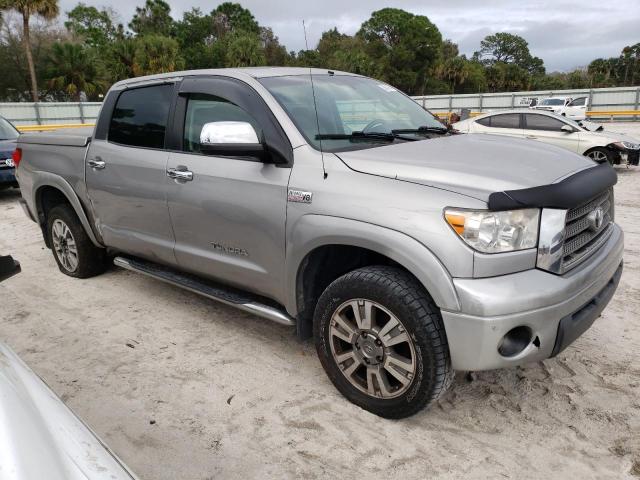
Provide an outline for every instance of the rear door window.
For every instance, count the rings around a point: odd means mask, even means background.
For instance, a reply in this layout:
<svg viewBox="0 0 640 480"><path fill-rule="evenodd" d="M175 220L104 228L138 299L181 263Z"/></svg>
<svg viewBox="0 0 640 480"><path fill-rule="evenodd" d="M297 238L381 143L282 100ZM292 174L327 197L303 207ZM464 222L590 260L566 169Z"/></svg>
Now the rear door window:
<svg viewBox="0 0 640 480"><path fill-rule="evenodd" d="M490 126L493 128L506 128L515 129L520 128L520 114L504 114L500 115L496 115L491 117L491 122Z"/></svg>
<svg viewBox="0 0 640 480"><path fill-rule="evenodd" d="M115 106L109 127L108 141L130 146L160 149L164 148L165 135L169 111L173 95L173 84L164 84L127 90L120 94Z"/></svg>
<svg viewBox="0 0 640 480"><path fill-rule="evenodd" d="M546 115L526 114L526 129L531 130L555 131L560 132L565 123L559 120L552 117Z"/></svg>

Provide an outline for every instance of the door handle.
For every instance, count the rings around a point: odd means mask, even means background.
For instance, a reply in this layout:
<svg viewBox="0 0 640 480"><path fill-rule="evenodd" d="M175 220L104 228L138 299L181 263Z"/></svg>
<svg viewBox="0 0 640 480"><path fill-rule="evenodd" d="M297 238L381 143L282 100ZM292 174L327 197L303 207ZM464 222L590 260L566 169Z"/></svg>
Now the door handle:
<svg viewBox="0 0 640 480"><path fill-rule="evenodd" d="M93 159L89 159L87 163L91 168L98 170L104 169L106 167L106 163L99 157L98 156Z"/></svg>
<svg viewBox="0 0 640 480"><path fill-rule="evenodd" d="M176 168L169 168L165 171L168 177L178 181L193 181L193 173L184 167L180 166Z"/></svg>
<svg viewBox="0 0 640 480"><path fill-rule="evenodd" d="M532 135L526 135L526 138L531 139L536 139L539 137Z"/></svg>

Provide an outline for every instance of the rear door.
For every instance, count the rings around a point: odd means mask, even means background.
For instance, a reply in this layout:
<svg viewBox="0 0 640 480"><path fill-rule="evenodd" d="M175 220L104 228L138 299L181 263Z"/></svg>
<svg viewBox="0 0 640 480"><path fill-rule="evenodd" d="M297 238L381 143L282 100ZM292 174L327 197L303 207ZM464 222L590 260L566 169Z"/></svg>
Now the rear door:
<svg viewBox="0 0 640 480"><path fill-rule="evenodd" d="M172 264L176 262L173 252L174 239L166 201L166 168L168 153L165 148L166 129L173 99L175 94L175 84L165 83L123 90L118 93L110 113L107 100L102 113L110 118L100 120L86 158L86 183L97 226L107 246L152 260Z"/></svg>
<svg viewBox="0 0 640 480"><path fill-rule="evenodd" d="M563 131L562 127L569 124L557 118L543 114L528 113L524 115L525 119L525 137L531 139L558 146L574 152L579 153L580 134L576 131L570 132Z"/></svg>
<svg viewBox="0 0 640 480"><path fill-rule="evenodd" d="M522 138L524 134L521 124L521 114L517 113L506 113L502 114L497 114L488 116L475 121L476 125L475 131L479 133L486 133L511 137Z"/></svg>
<svg viewBox="0 0 640 480"><path fill-rule="evenodd" d="M212 155L201 152L200 143L202 128L211 122L248 122L270 150L287 151L292 158L291 146L272 113L256 91L241 81L223 77L200 77L185 80L181 86L175 113L172 145L167 168L191 173L189 180L179 179L169 180L167 194L169 210L175 236L175 256L180 267L185 270L273 298L281 298L284 270L287 188L292 165L265 163L257 158Z"/></svg>

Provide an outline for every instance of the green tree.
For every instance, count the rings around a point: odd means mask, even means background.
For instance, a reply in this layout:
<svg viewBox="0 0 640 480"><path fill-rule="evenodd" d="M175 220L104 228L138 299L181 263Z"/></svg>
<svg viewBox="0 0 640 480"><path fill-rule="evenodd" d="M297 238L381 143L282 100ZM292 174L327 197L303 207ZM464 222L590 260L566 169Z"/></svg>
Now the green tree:
<svg viewBox="0 0 640 480"><path fill-rule="evenodd" d="M114 12L104 8L100 10L93 6L88 6L83 3L80 3L67 13L68 19L64 24L67 30L75 36L81 38L89 45L95 47L102 47L115 40L118 34L118 29L113 22Z"/></svg>
<svg viewBox="0 0 640 480"><path fill-rule="evenodd" d="M109 44L104 51L104 61L110 81L114 82L135 76L134 68L137 39L130 37L122 37Z"/></svg>
<svg viewBox="0 0 640 480"><path fill-rule="evenodd" d="M269 27L260 27L260 32L259 36L261 49L264 53L265 60L265 64L271 66L283 66L290 62L288 53L285 47L280 44L278 37L274 35L273 30Z"/></svg>
<svg viewBox="0 0 640 480"><path fill-rule="evenodd" d="M173 30L174 22L170 14L170 5L163 0L146 0L144 7L136 7L136 12L129 24L129 28L138 35L159 35L170 36Z"/></svg>
<svg viewBox="0 0 640 480"><path fill-rule="evenodd" d="M545 73L543 61L539 58L531 55L528 44L525 39L520 36L504 32L500 32L495 34L486 36L481 42L481 46L480 50L474 53L474 57L486 65L490 66L496 63L514 64L525 70L533 75L540 75Z"/></svg>
<svg viewBox="0 0 640 480"><path fill-rule="evenodd" d="M28 65L30 78L31 82L32 98L34 102L39 101L38 85L31 45L30 32L30 20L32 16L39 16L46 19L52 19L56 17L59 11L57 0L0 0L0 10L15 10L21 15L23 23L23 42Z"/></svg>
<svg viewBox="0 0 640 480"><path fill-rule="evenodd" d="M0 24L0 63L3 67L3 73L0 77L0 101L28 101L32 100L31 79L29 69L24 49L24 44L22 32L22 20L16 21L17 15L7 15ZM52 45L62 37L63 33L50 25L35 23L31 28L31 34L30 39L33 59L38 85L46 84L45 71Z"/></svg>
<svg viewBox="0 0 640 480"><path fill-rule="evenodd" d="M317 47L318 57L318 66L334 70L346 71L359 74L366 75L372 74L375 70L375 62L366 52L364 40L360 37L354 37L341 33L335 28L323 33Z"/></svg>
<svg viewBox="0 0 640 480"><path fill-rule="evenodd" d="M386 8L372 13L371 18L363 23L357 35L364 40L367 53L370 57L376 59L376 67L375 76L394 85L404 91L414 94L423 94L427 78L427 74L436 62L441 52L442 37L436 26L425 16L415 15L400 9Z"/></svg>
<svg viewBox="0 0 640 480"><path fill-rule="evenodd" d="M135 48L134 59L132 68L133 72L136 76L141 76L174 71L184 69L184 59L180 56L178 42L174 39L159 35L153 35L149 34L135 39Z"/></svg>
<svg viewBox="0 0 640 480"><path fill-rule="evenodd" d="M80 101L82 91L90 98L96 98L97 94L105 92L107 88L100 62L92 49L86 48L79 44L68 42L53 44L48 67L49 85L51 89L64 92L67 96L75 101Z"/></svg>
<svg viewBox="0 0 640 480"><path fill-rule="evenodd" d="M185 68L192 69L209 68L223 66L215 61L212 46L216 40L216 31L213 16L204 14L199 8L192 8L191 10L184 13L182 20L175 23L174 37L178 42L180 47L180 51L185 59Z"/></svg>
<svg viewBox="0 0 640 480"><path fill-rule="evenodd" d="M217 38L220 39L226 34L235 32L240 30L258 35L260 32L260 26L249 10L244 8L238 3L224 2L211 12L216 28Z"/></svg>
<svg viewBox="0 0 640 480"><path fill-rule="evenodd" d="M225 67L243 67L265 65L265 57L259 41L258 37L246 31L240 31L230 35L226 45L226 50Z"/></svg>

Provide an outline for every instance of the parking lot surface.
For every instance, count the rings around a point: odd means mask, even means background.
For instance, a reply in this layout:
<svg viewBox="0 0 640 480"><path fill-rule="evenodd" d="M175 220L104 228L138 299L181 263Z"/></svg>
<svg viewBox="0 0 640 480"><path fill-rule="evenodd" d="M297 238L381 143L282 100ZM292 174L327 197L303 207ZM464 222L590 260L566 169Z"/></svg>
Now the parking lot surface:
<svg viewBox="0 0 640 480"><path fill-rule="evenodd" d="M99 436L143 479L327 478L363 476L370 478L546 478L640 478L640 168L617 168L620 180L616 189L616 219L625 231L625 270L614 300L590 330L556 358L519 368L466 375L459 371L451 391L430 409L403 421L384 420L362 410L342 398L324 375L311 342L298 342L292 330L221 305L191 293L115 267L102 276L82 281L60 274L50 251L45 248L38 226L23 215L16 190L0 192L0 254L11 254L22 263L22 273L0 285L0 339L8 343Z"/></svg>

